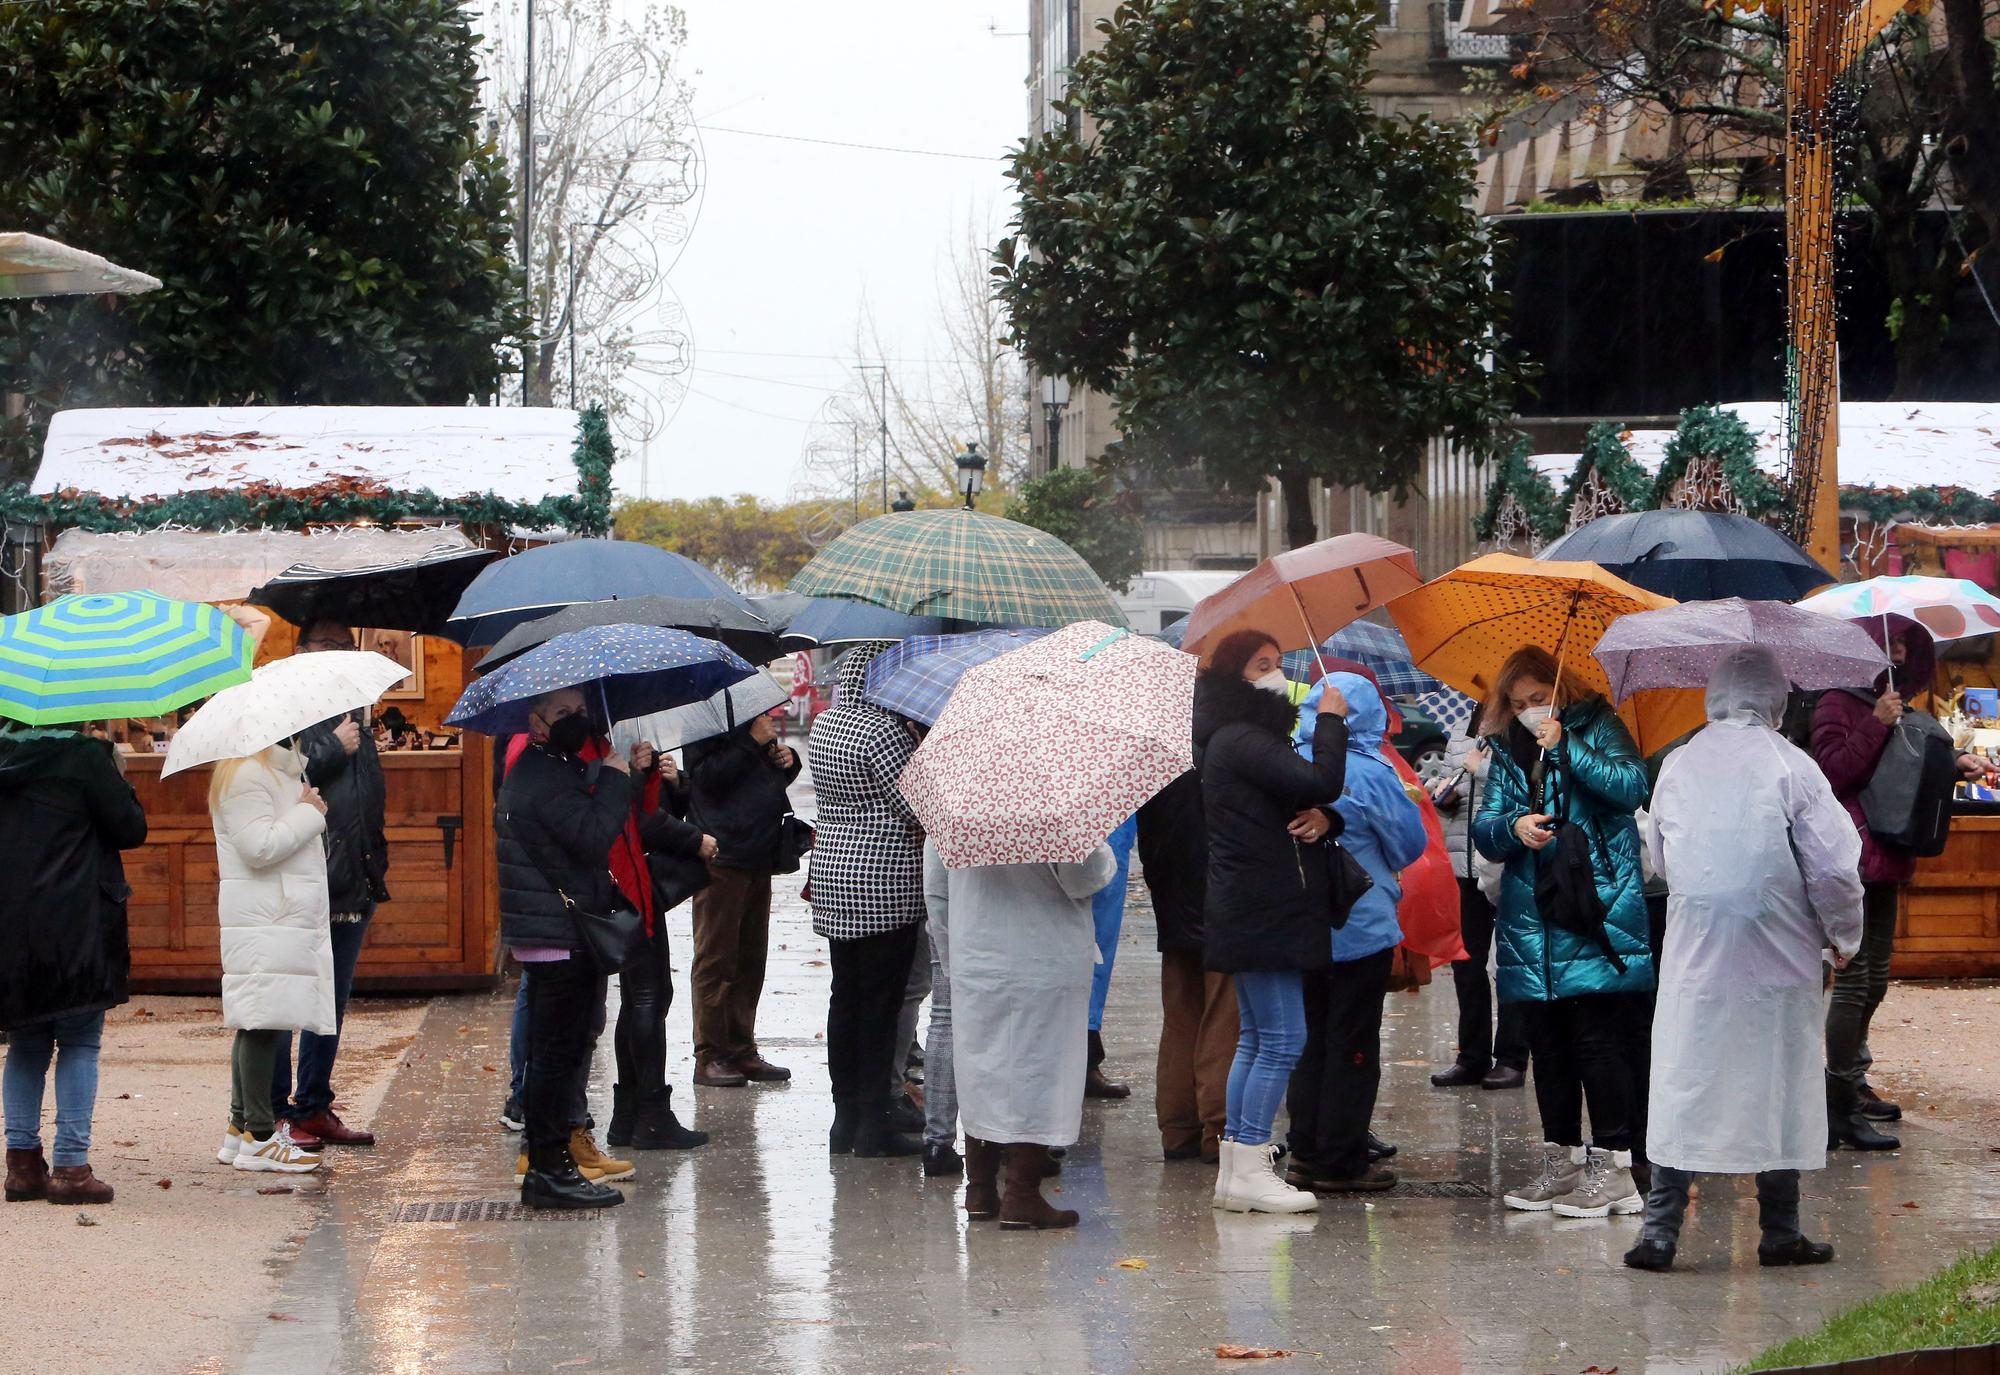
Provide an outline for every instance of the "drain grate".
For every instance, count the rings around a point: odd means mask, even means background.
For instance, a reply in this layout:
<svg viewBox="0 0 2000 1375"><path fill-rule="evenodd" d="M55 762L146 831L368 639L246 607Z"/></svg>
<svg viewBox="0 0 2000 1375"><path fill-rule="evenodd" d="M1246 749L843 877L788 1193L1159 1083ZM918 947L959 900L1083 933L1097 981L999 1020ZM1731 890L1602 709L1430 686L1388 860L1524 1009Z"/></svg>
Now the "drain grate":
<svg viewBox="0 0 2000 1375"><path fill-rule="evenodd" d="M396 1224L537 1221L571 1220L586 1221L598 1219L604 1209L567 1210L526 1209L514 1199L466 1200L443 1199L400 1202L393 1207L388 1221Z"/></svg>
<svg viewBox="0 0 2000 1375"><path fill-rule="evenodd" d="M1486 1199L1492 1197L1486 1188L1470 1181L1453 1179L1434 1181L1400 1181L1392 1188L1371 1197L1396 1198L1457 1199Z"/></svg>

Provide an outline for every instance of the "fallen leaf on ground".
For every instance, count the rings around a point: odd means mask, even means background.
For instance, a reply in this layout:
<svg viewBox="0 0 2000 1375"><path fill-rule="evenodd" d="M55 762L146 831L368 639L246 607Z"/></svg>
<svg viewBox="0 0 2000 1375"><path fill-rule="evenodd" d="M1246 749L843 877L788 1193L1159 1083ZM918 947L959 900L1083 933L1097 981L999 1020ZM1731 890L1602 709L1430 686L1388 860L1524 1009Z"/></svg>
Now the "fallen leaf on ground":
<svg viewBox="0 0 2000 1375"><path fill-rule="evenodd" d="M1909 1210L1920 1210L1920 1205L1914 1201L1906 1201L1899 1205L1901 1208Z"/></svg>
<svg viewBox="0 0 2000 1375"><path fill-rule="evenodd" d="M1269 1359L1288 1357L1294 1353L1286 1349L1254 1347L1232 1344L1218 1344L1215 1348L1216 1359L1242 1360Z"/></svg>
<svg viewBox="0 0 2000 1375"><path fill-rule="evenodd" d="M1135 1257L1128 1257L1117 1262L1117 1268L1133 1270L1144 1270L1149 1268L1150 1262L1143 1258Z"/></svg>
<svg viewBox="0 0 2000 1375"><path fill-rule="evenodd" d="M642 1279L647 1277L647 1271L642 1268L636 1270L635 1273L637 1277Z"/></svg>
<svg viewBox="0 0 2000 1375"><path fill-rule="evenodd" d="M282 1195L294 1193L294 1186L288 1185L271 1185L257 1188L256 1193L260 1195Z"/></svg>
<svg viewBox="0 0 2000 1375"><path fill-rule="evenodd" d="M279 1313L274 1311L267 1313L267 1319L272 1321L285 1322L296 1322L300 1320L293 1315Z"/></svg>
<svg viewBox="0 0 2000 1375"><path fill-rule="evenodd" d="M170 1190L173 1186L173 1181L169 1178L162 1178L155 1181L156 1187L165 1190Z"/></svg>
<svg viewBox="0 0 2000 1375"><path fill-rule="evenodd" d="M485 1072L492 1073L496 1072L496 1066L489 1064L483 1064L481 1069Z"/></svg>

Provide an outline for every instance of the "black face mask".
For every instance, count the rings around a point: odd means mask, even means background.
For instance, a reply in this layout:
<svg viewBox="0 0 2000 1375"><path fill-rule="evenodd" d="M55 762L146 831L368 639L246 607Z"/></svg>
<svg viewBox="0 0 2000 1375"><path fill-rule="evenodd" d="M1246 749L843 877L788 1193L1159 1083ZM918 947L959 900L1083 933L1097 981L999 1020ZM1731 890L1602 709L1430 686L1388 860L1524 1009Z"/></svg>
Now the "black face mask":
<svg viewBox="0 0 2000 1375"><path fill-rule="evenodd" d="M547 743L550 750L561 755L574 756L587 744L593 734L591 721L587 715L578 713L559 719L549 725Z"/></svg>

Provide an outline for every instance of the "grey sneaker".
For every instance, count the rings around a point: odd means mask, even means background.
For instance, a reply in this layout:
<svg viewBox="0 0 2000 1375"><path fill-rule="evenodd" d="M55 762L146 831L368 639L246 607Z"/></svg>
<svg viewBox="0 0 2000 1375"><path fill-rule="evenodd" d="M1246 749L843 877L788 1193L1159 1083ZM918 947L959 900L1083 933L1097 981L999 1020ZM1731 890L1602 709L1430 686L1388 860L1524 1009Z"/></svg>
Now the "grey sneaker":
<svg viewBox="0 0 2000 1375"><path fill-rule="evenodd" d="M1558 1216L1569 1218L1602 1218L1613 1214L1628 1215L1643 1211L1644 1201L1630 1172L1630 1152L1609 1152L1593 1148L1589 1150L1582 1182L1569 1194L1552 1202L1552 1210Z"/></svg>
<svg viewBox="0 0 2000 1375"><path fill-rule="evenodd" d="M1584 1148L1566 1146L1544 1141L1540 1173L1527 1184L1506 1194L1503 1200L1506 1206L1519 1211L1548 1212L1554 1201L1570 1194L1584 1181Z"/></svg>

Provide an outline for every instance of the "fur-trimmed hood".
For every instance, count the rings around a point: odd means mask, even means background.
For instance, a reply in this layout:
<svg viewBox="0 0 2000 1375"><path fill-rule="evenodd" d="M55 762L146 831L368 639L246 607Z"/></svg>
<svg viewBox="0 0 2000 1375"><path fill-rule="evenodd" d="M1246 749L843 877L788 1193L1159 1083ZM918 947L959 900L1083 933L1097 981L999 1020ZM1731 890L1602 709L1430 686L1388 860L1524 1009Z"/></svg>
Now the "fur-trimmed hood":
<svg viewBox="0 0 2000 1375"><path fill-rule="evenodd" d="M1197 767L1211 738L1224 726L1240 722L1288 739L1297 721L1297 708L1284 696L1259 688L1237 676L1203 671L1197 678L1193 711L1193 743Z"/></svg>

